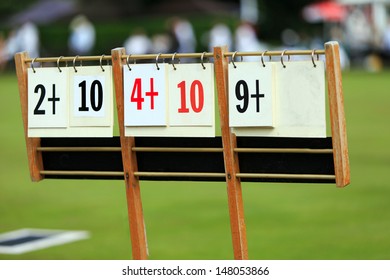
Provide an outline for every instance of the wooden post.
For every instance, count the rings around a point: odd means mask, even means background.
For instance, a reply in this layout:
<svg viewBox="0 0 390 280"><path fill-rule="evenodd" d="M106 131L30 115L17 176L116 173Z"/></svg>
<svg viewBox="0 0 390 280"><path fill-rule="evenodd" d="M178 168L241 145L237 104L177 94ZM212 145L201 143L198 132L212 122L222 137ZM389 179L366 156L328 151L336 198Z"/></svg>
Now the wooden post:
<svg viewBox="0 0 390 280"><path fill-rule="evenodd" d="M330 113L330 117L332 136L333 152L336 180L336 187L346 187L350 182L350 171L348 149L346 127L344 108L344 104L342 84L342 79L340 63L339 44L333 41L325 43L326 66L326 70L328 85L328 93Z"/></svg>
<svg viewBox="0 0 390 280"><path fill-rule="evenodd" d="M40 174L40 171L43 171L42 153L36 150L40 146L41 138L29 138L28 135L28 75L27 70L30 64L27 64L25 60L29 58L27 52L24 52L15 54L15 60L16 72L18 80L22 117L24 128L24 132L26 144L28 158L31 181L37 182L43 179L43 175Z"/></svg>
<svg viewBox="0 0 390 280"><path fill-rule="evenodd" d="M234 258L238 260L244 260L248 259L248 253L244 212L241 184L240 180L235 173L239 173L238 154L233 151L237 147L235 134L231 133L229 126L228 103L228 87L228 59L223 55L227 51L227 47L214 47L215 72L217 87L218 101L223 148L224 160L227 186L229 210L234 254Z"/></svg>
<svg viewBox="0 0 390 280"><path fill-rule="evenodd" d="M130 231L131 238L133 259L140 260L144 260L148 258L148 252L142 205L139 179L134 174L134 172L138 171L136 153L132 149L135 145L135 141L134 137L125 137L124 120L124 104L123 81L123 65L126 63L122 60L121 56L125 54L124 48L112 49L113 75L116 95L116 99L120 137L122 157L126 189L126 193Z"/></svg>

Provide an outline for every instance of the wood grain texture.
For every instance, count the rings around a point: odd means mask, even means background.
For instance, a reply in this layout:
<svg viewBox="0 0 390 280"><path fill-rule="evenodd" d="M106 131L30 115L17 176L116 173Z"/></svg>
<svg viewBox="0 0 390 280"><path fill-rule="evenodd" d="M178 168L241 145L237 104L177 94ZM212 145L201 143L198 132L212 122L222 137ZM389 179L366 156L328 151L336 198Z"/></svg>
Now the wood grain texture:
<svg viewBox="0 0 390 280"><path fill-rule="evenodd" d="M339 46L337 42L328 42L325 44L326 64L326 70L328 85L328 92L332 138L334 162L336 179L336 187L346 187L350 182L350 170L348 148L345 116L344 107L344 103L340 62Z"/></svg>
<svg viewBox="0 0 390 280"><path fill-rule="evenodd" d="M32 181L37 182L43 179L45 177L39 172L43 170L43 165L42 156L41 152L36 149L40 147L40 138L29 138L28 135L28 75L27 70L30 64L27 64L26 61L29 58L27 52L24 52L15 54L15 60L16 72L18 80L22 117L24 128L24 132L28 159L30 175Z"/></svg>
<svg viewBox="0 0 390 280"><path fill-rule="evenodd" d="M248 253L245 221L242 194L241 181L236 175L239 171L238 155L233 150L237 148L236 137L231 131L229 127L228 100L228 68L227 70L228 61L224 54L227 50L227 47L216 47L214 50L215 72L218 98L218 104L220 119L225 169L227 186L228 200L233 246L234 254L234 258L238 260L243 260L248 259Z"/></svg>
<svg viewBox="0 0 390 280"><path fill-rule="evenodd" d="M116 97L116 101L120 134L120 138L122 153L122 159L124 172L124 176L126 188L126 193L130 231L132 248L133 259L138 260L144 260L148 258L148 251L145 227L144 222L142 203L141 199L140 184L138 177L134 175L134 172L138 171L136 153L132 150L135 145L135 141L134 137L125 137L124 128L124 105L123 82L123 66L126 62L121 59L121 56L125 54L124 48L118 48L113 50L112 51L112 58L114 82Z"/></svg>

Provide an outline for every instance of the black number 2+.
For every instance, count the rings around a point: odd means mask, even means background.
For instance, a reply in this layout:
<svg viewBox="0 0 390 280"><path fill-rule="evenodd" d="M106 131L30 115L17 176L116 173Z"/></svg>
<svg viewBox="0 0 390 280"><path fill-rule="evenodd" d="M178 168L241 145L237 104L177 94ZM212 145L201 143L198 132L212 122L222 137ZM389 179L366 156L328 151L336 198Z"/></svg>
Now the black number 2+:
<svg viewBox="0 0 390 280"><path fill-rule="evenodd" d="M35 93L39 93L40 91L40 96L36 106L34 110L34 115L45 115L45 110L40 108L45 98L46 93L46 89L43 84L39 84L35 87L34 92ZM60 98L56 96L55 88L55 84L53 84L52 91L52 97L49 97L47 101L52 102L52 114L55 115L56 113L56 102L60 102Z"/></svg>
<svg viewBox="0 0 390 280"><path fill-rule="evenodd" d="M41 92L40 95L40 97L36 106L34 110L34 115L43 115L45 114L45 110L39 109L42 104L43 101L45 97L46 91L45 87L41 84L38 84L35 88L34 93L39 93L39 91Z"/></svg>

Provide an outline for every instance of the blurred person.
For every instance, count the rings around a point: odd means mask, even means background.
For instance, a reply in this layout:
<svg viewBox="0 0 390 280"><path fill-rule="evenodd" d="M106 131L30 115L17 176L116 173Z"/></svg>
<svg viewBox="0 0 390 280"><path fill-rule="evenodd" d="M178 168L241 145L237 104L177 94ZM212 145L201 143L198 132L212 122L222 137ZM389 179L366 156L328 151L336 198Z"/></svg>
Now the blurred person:
<svg viewBox="0 0 390 280"><path fill-rule="evenodd" d="M167 53L172 53L177 52L179 43L178 44L178 40L176 37L173 26L175 24L173 23L175 19L170 18L166 21L165 26L166 31L163 35L170 39L169 40L170 44L169 45L169 49Z"/></svg>
<svg viewBox="0 0 390 280"><path fill-rule="evenodd" d="M70 26L71 33L68 44L71 54L82 55L87 55L91 53L95 44L95 39L96 35L95 33L95 29L93 25L86 16L82 15L78 15L71 21Z"/></svg>
<svg viewBox="0 0 390 280"><path fill-rule="evenodd" d="M386 28L384 32L382 46L384 53L387 57L390 57L390 20L389 20Z"/></svg>
<svg viewBox="0 0 390 280"><path fill-rule="evenodd" d="M339 43L340 65L342 70L346 70L350 69L350 59L348 54L344 46L344 36L343 31L340 27L336 26L335 25L332 29L331 27L329 34L330 34L329 41L336 41ZM323 49L325 43L323 39L322 40L322 36L317 35L312 38L310 45L309 43L309 48L318 50L319 49ZM325 62L325 56L321 55L320 54L319 59Z"/></svg>
<svg viewBox="0 0 390 280"><path fill-rule="evenodd" d="M281 39L283 44L285 48L290 49L297 49L301 48L300 45L301 40L299 35L295 30L288 28L286 29L284 29L281 34Z"/></svg>
<svg viewBox="0 0 390 280"><path fill-rule="evenodd" d="M282 31L281 35L281 39L283 46L280 48L283 50L288 50L305 49L306 47L301 45L301 40L300 36L295 30L288 28ZM299 60L306 60L308 59L304 56L298 56L294 57L294 60L298 61Z"/></svg>
<svg viewBox="0 0 390 280"><path fill-rule="evenodd" d="M152 37L152 52L155 53L168 53L171 51L172 47L172 42L171 37L167 34L162 34L164 33L160 34L156 34L153 36Z"/></svg>
<svg viewBox="0 0 390 280"><path fill-rule="evenodd" d="M228 26L226 24L222 23L216 23L212 28L209 33L208 38L208 47L209 51L213 51L213 48L217 46L227 46L229 50L230 49L233 49L233 44L232 33Z"/></svg>
<svg viewBox="0 0 390 280"><path fill-rule="evenodd" d="M11 30L8 36L4 42L4 45L1 52L0 56L0 60L5 64L9 61L12 60L13 55L18 52L22 50L21 49L18 42L17 33L17 29L12 29L14 30Z"/></svg>
<svg viewBox="0 0 390 280"><path fill-rule="evenodd" d="M261 51L266 49L264 45L259 42L255 29L252 24L251 24L247 22L242 22L237 28L235 32L235 50L241 52ZM258 61L258 57L252 56L248 56L243 58L243 61Z"/></svg>
<svg viewBox="0 0 390 280"><path fill-rule="evenodd" d="M150 53L152 50L152 43L142 28L138 28L134 30L134 31L126 40L124 43L124 48L126 49L126 53L129 54L143 54Z"/></svg>
<svg viewBox="0 0 390 280"><path fill-rule="evenodd" d="M361 8L355 7L352 11L348 16L345 22L346 42L348 42L348 48L350 51L351 55L357 58L360 58L366 55L370 50L370 45L372 42L372 35L373 33L370 26L369 22Z"/></svg>
<svg viewBox="0 0 390 280"><path fill-rule="evenodd" d="M15 33L12 31L10 37L7 43L7 47L12 60L13 56L16 52L27 51L30 57L34 58L39 56L39 50L40 46L39 33L38 29L34 23L30 22L26 22L17 29Z"/></svg>
<svg viewBox="0 0 390 280"><path fill-rule="evenodd" d="M34 57L39 57L40 53L39 49L40 49L39 31L35 24L31 22L27 22L18 30L17 34L17 38L19 42L20 46L19 46L21 50L24 50L28 52L30 56L31 57L36 58Z"/></svg>
<svg viewBox="0 0 390 280"><path fill-rule="evenodd" d="M332 41L336 41L339 43L340 63L341 69L346 70L350 69L350 61L349 56L344 46L344 36L343 31L340 27L336 26L335 26L331 28L330 33L330 40Z"/></svg>
<svg viewBox="0 0 390 280"><path fill-rule="evenodd" d="M3 32L0 32L0 72L1 72L5 69L7 60L5 59L6 43Z"/></svg>
<svg viewBox="0 0 390 280"><path fill-rule="evenodd" d="M171 31L177 44L177 48L173 51L180 53L194 53L196 48L196 40L193 28L191 24L188 20L178 18L174 18L171 22ZM192 60L190 59L182 59L183 62Z"/></svg>
<svg viewBox="0 0 390 280"><path fill-rule="evenodd" d="M18 52L26 51L31 58L39 57L40 53L40 46L39 33L38 29L34 23L30 22L26 22L20 26L10 31L9 35L5 41L3 41L3 45L0 52L0 63L4 64L9 61L13 60L14 55Z"/></svg>

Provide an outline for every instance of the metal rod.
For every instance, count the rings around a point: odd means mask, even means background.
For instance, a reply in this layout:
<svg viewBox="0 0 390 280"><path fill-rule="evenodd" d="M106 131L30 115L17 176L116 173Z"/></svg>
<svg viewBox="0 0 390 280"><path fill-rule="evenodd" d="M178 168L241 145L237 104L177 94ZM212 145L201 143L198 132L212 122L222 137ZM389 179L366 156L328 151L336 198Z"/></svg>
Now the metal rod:
<svg viewBox="0 0 390 280"><path fill-rule="evenodd" d="M73 176L73 175L80 176L111 176L113 177L118 176L122 176L125 174L121 171L72 171L54 170L44 170L39 172L42 175L54 175Z"/></svg>
<svg viewBox="0 0 390 280"><path fill-rule="evenodd" d="M181 148L177 147L134 147L133 146L132 151L139 152L223 152L223 148L203 148L185 147Z"/></svg>
<svg viewBox="0 0 390 280"><path fill-rule="evenodd" d="M318 149L298 148L235 148L234 151L240 153L292 153L313 154L332 154L334 150L330 149Z"/></svg>
<svg viewBox="0 0 390 280"><path fill-rule="evenodd" d="M332 154L334 149L318 149L296 148L235 148L234 151L240 153L291 153L314 154ZM133 147L131 151L140 152L223 152L223 148L213 147L215 148L206 148L184 147ZM37 151L42 152L120 152L122 147L37 147Z"/></svg>
<svg viewBox="0 0 390 280"><path fill-rule="evenodd" d="M100 61L100 59L107 61L113 60L112 59L111 55L104 55L102 59L102 55L99 56L78 56L76 60L76 64L77 63L81 61ZM34 62L38 62L42 63L47 62L57 62L59 58L60 57L39 57L37 58L29 58L24 61L27 63L31 63L33 59L34 59ZM73 60L77 57L73 56L68 56L70 57L62 57L60 60L61 64L63 62L73 62Z"/></svg>
<svg viewBox="0 0 390 280"><path fill-rule="evenodd" d="M203 53L177 53L157 54L147 54L139 55L133 54L135 55L130 54L126 55L122 55L121 59L127 59L129 56L130 61L134 60L156 59L157 57L162 60L164 59L181 58L209 58L213 57L213 53L211 52L207 52Z"/></svg>
<svg viewBox="0 0 390 280"><path fill-rule="evenodd" d="M264 55L265 57L270 56L281 56L282 54L286 56L293 55L323 55L325 54L325 50L315 50L313 54L313 50L289 50L283 51L285 50L280 50L278 51L267 51L265 54L264 51L252 52L226 52L224 55L227 57L235 55L235 57L240 56L260 56Z"/></svg>
<svg viewBox="0 0 390 280"><path fill-rule="evenodd" d="M161 54L146 54L122 55L120 59L126 59L129 57L130 61L139 60L156 59L157 55L160 59L171 59L175 54L175 58L199 58L203 57L204 58L208 58L213 57L213 53L207 52L203 53L193 53ZM112 55L104 55L104 57L100 56L78 56L75 62L86 61L100 61L101 59L107 61L112 60ZM24 61L27 63L31 63L33 59L34 59L34 62L57 62L59 57L45 57L47 58L29 58ZM71 56L67 57L62 57L59 62L73 62L76 56Z"/></svg>
<svg viewBox="0 0 390 280"><path fill-rule="evenodd" d="M282 174L262 173L237 173L236 176L240 178L250 178L279 179L335 179L335 175L314 174Z"/></svg>
<svg viewBox="0 0 390 280"><path fill-rule="evenodd" d="M275 179L326 179L330 180L335 179L335 175L311 174L283 174L261 173L236 173L236 176L240 178L252 178ZM152 177L197 177L220 178L225 178L225 173L192 172L145 172L139 171L134 173L135 176ZM122 176L125 174L121 171L74 171L52 170L39 171L41 175L51 175L74 176L110 176L114 177L118 176Z"/></svg>
<svg viewBox="0 0 390 280"><path fill-rule="evenodd" d="M240 153L292 153L315 154L332 154L334 149L318 149L296 148L235 148L234 151ZM223 152L223 148L206 148L184 147L133 147L131 151L140 152ZM37 151L42 152L120 152L122 147L37 147Z"/></svg>
<svg viewBox="0 0 390 280"><path fill-rule="evenodd" d="M223 178L225 177L225 173L217 173L197 172L146 172L138 171L133 173L135 176L154 177L200 177L219 178Z"/></svg>
<svg viewBox="0 0 390 280"><path fill-rule="evenodd" d="M42 152L119 152L121 151L121 147L37 147L37 151Z"/></svg>
<svg viewBox="0 0 390 280"><path fill-rule="evenodd" d="M284 51L267 51L264 55L264 51L252 52L227 52L223 54L227 57L234 55L237 56L281 56L283 53L285 56L292 55L320 55L325 54L325 50L315 50L313 54L313 50L288 50ZM129 57L130 60L139 60L156 59L158 55L159 59L171 59L175 54L175 58L208 58L213 57L214 54L211 52L207 52L203 53L196 53L158 54L137 54L122 55L121 58L126 59ZM78 56L76 62L85 61L98 61L103 60L107 61L112 60L112 56L110 55L98 56ZM42 63L47 62L57 62L59 57L37 57L39 58L27 58L24 63L30 63L34 60L34 62L38 62ZM73 62L76 56L70 56L66 57L62 57L59 62Z"/></svg>

